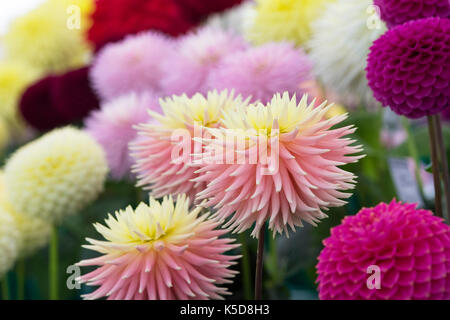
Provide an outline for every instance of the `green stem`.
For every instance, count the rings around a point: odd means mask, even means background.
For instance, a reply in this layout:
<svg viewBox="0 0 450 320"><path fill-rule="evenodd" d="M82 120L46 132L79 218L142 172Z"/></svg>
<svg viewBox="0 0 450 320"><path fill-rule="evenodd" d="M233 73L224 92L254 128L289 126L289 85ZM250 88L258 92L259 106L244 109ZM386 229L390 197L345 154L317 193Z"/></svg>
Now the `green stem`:
<svg viewBox="0 0 450 320"><path fill-rule="evenodd" d="M17 280L17 299L20 300L24 300L25 298L25 263L24 259L20 259L17 264L16 268Z"/></svg>
<svg viewBox="0 0 450 320"><path fill-rule="evenodd" d="M255 284L255 300L261 300L262 296L262 292L263 288L262 289L263 267L264 250L265 234L265 225L262 225L258 235L258 245L257 254Z"/></svg>
<svg viewBox="0 0 450 320"><path fill-rule="evenodd" d="M419 191L421 195L422 199L425 199L423 188L423 183L422 178L420 173L421 165L419 154L416 142L412 133L410 124L409 120L405 117L401 117L401 122L405 131L406 131L407 135L407 140L409 153L414 160L415 162L415 175L417 182L419 186Z"/></svg>
<svg viewBox="0 0 450 320"><path fill-rule="evenodd" d="M247 300L251 300L252 298L252 285L251 274L250 259L247 241L247 239L244 234L239 234L239 240L241 244L242 260L242 279L243 283L244 299Z"/></svg>
<svg viewBox="0 0 450 320"><path fill-rule="evenodd" d="M8 277L6 274L3 279L1 281L2 295L2 299L5 300L9 300L9 284Z"/></svg>
<svg viewBox="0 0 450 320"><path fill-rule="evenodd" d="M428 116L428 126L429 132L431 153L432 165L433 178L434 182L435 194L435 213L437 217L442 217L442 204L440 175L439 174L440 169L438 154L436 135L435 122L432 116Z"/></svg>
<svg viewBox="0 0 450 320"><path fill-rule="evenodd" d="M51 236L50 244L49 263L49 294L50 300L58 300L58 289L59 267L59 262L58 251L59 247L58 242L58 228L55 226L53 226Z"/></svg>
<svg viewBox="0 0 450 320"><path fill-rule="evenodd" d="M446 215L447 221L450 225L450 176L447 155L442 132L442 126L441 119L439 114L434 116L436 128L437 141L439 156L440 158L442 175L444 183L444 190L446 209Z"/></svg>

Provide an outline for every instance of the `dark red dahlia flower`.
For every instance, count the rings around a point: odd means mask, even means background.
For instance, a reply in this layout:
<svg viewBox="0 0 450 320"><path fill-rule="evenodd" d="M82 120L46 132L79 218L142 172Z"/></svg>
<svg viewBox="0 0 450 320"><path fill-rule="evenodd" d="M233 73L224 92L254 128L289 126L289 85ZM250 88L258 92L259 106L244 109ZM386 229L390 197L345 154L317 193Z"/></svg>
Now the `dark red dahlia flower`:
<svg viewBox="0 0 450 320"><path fill-rule="evenodd" d="M53 78L52 85L52 100L54 109L60 114L69 122L82 119L88 115L93 110L99 108L99 100L91 88L89 81L89 67L85 67L71 71L58 77Z"/></svg>
<svg viewBox="0 0 450 320"><path fill-rule="evenodd" d="M160 31L172 36L177 36L186 32L194 26L187 12L174 0L96 0L96 8L92 16L93 23L88 32L88 39L95 45L96 51L107 43L121 40L124 36L146 30L155 30Z"/></svg>
<svg viewBox="0 0 450 320"><path fill-rule="evenodd" d="M417 118L434 114L441 112L450 105L450 19L440 18L426 18L420 20L412 21L391 29L373 43L368 57L367 78L375 98L385 106L389 106L395 113L412 118Z"/></svg>
<svg viewBox="0 0 450 320"><path fill-rule="evenodd" d="M408 21L431 17L437 17L450 18L450 4L449 0L374 0L374 4L378 6L380 9L381 18L385 21L390 28Z"/></svg>
<svg viewBox="0 0 450 320"><path fill-rule="evenodd" d="M450 299L450 227L443 222L441 218L434 216L431 211L416 209L416 204L403 204L394 200L389 204L382 203L373 208L364 208L357 215L344 218L341 224L331 230L331 236L324 240L324 248L319 256L319 262L317 266L319 297L326 300L357 299L389 299L393 300L414 299Z"/></svg>
<svg viewBox="0 0 450 320"><path fill-rule="evenodd" d="M51 90L54 77L50 76L42 79L28 87L23 94L19 103L19 110L24 120L32 127L38 130L43 131L50 130L54 128L65 124L65 120L59 113L54 110L52 100Z"/></svg>
<svg viewBox="0 0 450 320"><path fill-rule="evenodd" d="M24 93L21 99L19 107L22 116L27 123L36 129L43 131L50 130L57 127L69 124L82 119L88 115L93 110L99 108L99 101L90 86L88 77L89 67L77 69L61 75L51 75L46 77L31 85Z"/></svg>
<svg viewBox="0 0 450 320"><path fill-rule="evenodd" d="M200 21L204 18L210 14L223 11L234 6L240 4L245 0L177 0L175 1L187 11L190 15L193 21Z"/></svg>

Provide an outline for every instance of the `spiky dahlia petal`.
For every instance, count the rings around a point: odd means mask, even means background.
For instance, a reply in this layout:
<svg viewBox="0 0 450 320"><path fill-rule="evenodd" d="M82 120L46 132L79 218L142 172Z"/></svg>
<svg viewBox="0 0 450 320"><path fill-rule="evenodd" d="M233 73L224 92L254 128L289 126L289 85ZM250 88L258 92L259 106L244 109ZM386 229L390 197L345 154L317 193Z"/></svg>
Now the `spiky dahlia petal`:
<svg viewBox="0 0 450 320"><path fill-rule="evenodd" d="M343 137L356 131L352 126L330 129L335 125L345 119L346 115L337 116L326 120L324 116L331 107L324 104L314 108L314 101L308 105L306 95L298 104L295 97L291 99L286 92L282 97L278 93L266 107L262 104L252 105L245 109L233 110L224 113L223 128L209 130L215 138L205 143L204 166L198 170L199 177L192 181L207 183L207 187L197 195L197 200L208 199L206 206L213 206L218 211L214 214L223 219L229 219L227 224L237 232L243 231L255 225L252 235L256 236L265 222L269 220L269 227L276 233L288 233L288 227L302 226L302 220L314 225L325 216L321 209L336 206L341 206L346 202L340 199L351 196L341 191L353 189L356 177L352 173L342 170L337 166L356 161L363 156L352 155L361 151L360 146L352 146L353 140ZM227 141L229 134L236 136L236 142L230 145Z"/></svg>
<svg viewBox="0 0 450 320"><path fill-rule="evenodd" d="M312 35L306 46L310 47L309 55L314 65L314 72L327 87L332 89L341 96L351 96L357 101L373 106L376 102L373 97L373 93L368 87L365 70L367 63L367 57L370 47L375 40L387 30L384 22L374 20L374 25L368 26L368 18L367 10L372 3L372 0L338 0L328 5L321 16L313 22Z"/></svg>
<svg viewBox="0 0 450 320"><path fill-rule="evenodd" d="M96 299L104 297L115 300L126 299L140 299L157 300L176 299L180 300L197 299L220 299L229 292L223 286L237 273L229 268L238 257L224 254L237 246L232 239L219 237L225 234L226 230L217 230L219 222L210 218L207 213L200 215L200 206L189 211L189 199L184 195L179 195L175 204L171 197L165 197L161 203L151 198L149 205L141 203L134 211L130 206L111 215L106 220L106 226L99 224L94 225L97 231L104 236L105 241L86 239L91 244L84 247L102 253L99 257L79 262L79 266L99 266L96 270L82 276L80 281L99 288L83 297L86 299Z"/></svg>
<svg viewBox="0 0 450 320"><path fill-rule="evenodd" d="M162 33L152 32L151 31L128 36L123 40L106 46L100 51L95 60L90 74L94 87L103 100L109 100L118 96L133 92L139 93L151 91L155 93L160 93L162 89L160 81L163 76L163 71L162 66L164 62L174 49L172 41Z"/></svg>
<svg viewBox="0 0 450 320"><path fill-rule="evenodd" d="M106 154L110 171L113 178L120 179L129 175L132 163L132 159L129 154L129 150L128 143L135 139L137 132L133 126L148 121L149 117L147 109L157 111L160 109L156 97L149 93L136 94L132 92L103 104L101 110L93 112L85 122L87 132L94 137L97 142L102 146Z"/></svg>
<svg viewBox="0 0 450 320"><path fill-rule="evenodd" d="M236 96L226 90L219 92L215 91L209 92L206 97L198 93L191 98L184 96L175 96L159 101L164 114L151 113L155 121L138 126L138 137L131 145L131 154L136 163L133 167L133 172L137 173L138 185L152 190L152 196L159 197L166 195L186 193L192 197L202 189L202 184L190 180L196 177L195 172L197 168L191 155L196 151L195 142L191 139L196 135L195 128L206 127L215 127L219 125L223 111L235 107L245 108L249 100L243 101L240 96ZM173 137L171 136L180 132L184 135Z"/></svg>
<svg viewBox="0 0 450 320"><path fill-rule="evenodd" d="M104 153L100 145L84 131L70 127L56 129L36 140L20 148L8 160L5 167L5 181L8 197L15 210L24 214L50 221L57 221L66 215L75 213L95 199L102 190L108 169Z"/></svg>
<svg viewBox="0 0 450 320"><path fill-rule="evenodd" d="M450 2L447 0L417 0L413 1L407 0L374 0L373 3L379 8L381 17L387 23L390 28L408 21L431 17L437 17L450 18Z"/></svg>
<svg viewBox="0 0 450 320"><path fill-rule="evenodd" d="M313 77L312 72L312 65L305 53L300 49L295 49L291 43L270 43L265 45L253 48L240 52L225 57L215 70L211 74L209 80L209 87L220 90L225 89L234 90L244 96L251 96L253 101L259 100L263 103L269 102L275 93L288 91L292 95L294 94L301 95L306 92L301 88L301 84L307 81L311 81Z"/></svg>
<svg viewBox="0 0 450 320"><path fill-rule="evenodd" d="M317 266L319 297L323 299L385 299L398 300L421 299L450 299L450 271L449 267L450 255L450 227L430 211L416 208L415 204L402 203L394 200L389 204L381 203L372 208L364 208L357 215L345 217L340 225L331 230L331 236L324 240L324 248L320 254ZM380 267L380 289L368 289L367 280L371 274L366 269L372 265Z"/></svg>
<svg viewBox="0 0 450 320"><path fill-rule="evenodd" d="M440 18L427 18L409 22L391 29L373 43L368 57L367 76L369 85L374 93L374 97L385 106L389 106L395 113L412 118L417 118L435 114L443 111L448 107L450 99L450 19Z"/></svg>

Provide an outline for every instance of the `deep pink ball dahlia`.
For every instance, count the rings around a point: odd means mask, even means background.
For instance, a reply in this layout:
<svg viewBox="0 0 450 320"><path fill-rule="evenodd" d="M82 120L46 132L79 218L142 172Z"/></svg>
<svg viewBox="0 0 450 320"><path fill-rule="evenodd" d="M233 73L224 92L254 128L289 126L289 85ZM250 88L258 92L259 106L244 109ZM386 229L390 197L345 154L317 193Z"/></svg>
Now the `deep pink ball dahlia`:
<svg viewBox="0 0 450 320"><path fill-rule="evenodd" d="M412 118L417 118L438 113L448 107L450 99L450 20L442 18L428 18L409 22L391 29L372 44L368 59L367 74L369 85L374 93L374 97L385 106L389 106L396 113Z"/></svg>
<svg viewBox="0 0 450 320"><path fill-rule="evenodd" d="M241 51L224 58L217 68L210 73L209 84L210 88L219 90L228 89L232 89L246 97L251 95L253 101L259 100L263 103L269 102L275 93L288 91L291 95L301 96L306 92L300 85L305 82L313 80L312 69L312 65L308 58L302 49L296 49L291 43L270 43L262 46L249 49L245 51Z"/></svg>
<svg viewBox="0 0 450 320"><path fill-rule="evenodd" d="M381 18L387 23L388 27L393 27L408 21L431 17L439 17L450 18L450 2L447 0L374 0L374 4L379 7Z"/></svg>
<svg viewBox="0 0 450 320"><path fill-rule="evenodd" d="M319 297L323 299L389 299L393 300L414 299L450 299L450 227L428 210L416 209L416 205L398 202L394 200L390 204L382 203L373 208L364 208L357 215L345 217L340 225L331 230L331 236L324 240L324 248L319 257L319 262L317 266ZM379 289L369 289L368 281L372 285L376 284L370 277L375 274L369 266L379 267Z"/></svg>

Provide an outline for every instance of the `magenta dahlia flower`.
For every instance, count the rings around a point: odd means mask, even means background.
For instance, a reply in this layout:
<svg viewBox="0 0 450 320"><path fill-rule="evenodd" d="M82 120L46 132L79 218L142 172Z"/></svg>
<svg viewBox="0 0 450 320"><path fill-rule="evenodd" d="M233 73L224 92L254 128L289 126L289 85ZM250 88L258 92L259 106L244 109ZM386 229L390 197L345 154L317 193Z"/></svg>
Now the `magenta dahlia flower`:
<svg viewBox="0 0 450 320"><path fill-rule="evenodd" d="M161 91L161 86L160 81L163 76L163 72L162 65L165 60L174 49L172 41L167 37L162 34L155 32L144 32L139 34L129 36L123 40L116 43L109 44L101 50L95 60L90 74L93 86L103 100L108 100L118 96L132 92L147 92L151 91L158 95Z"/></svg>
<svg viewBox="0 0 450 320"><path fill-rule="evenodd" d="M180 39L175 51L164 65L166 73L162 81L163 88L166 95L170 95L174 94L179 95L184 94L191 96L196 93L206 94L208 89L207 80L210 73L224 57L230 54L247 48L247 44L241 37L228 32L211 28L205 27Z"/></svg>
<svg viewBox="0 0 450 320"><path fill-rule="evenodd" d="M331 230L331 236L324 240L324 248L320 254L317 268L320 299L384 299L399 300L408 299L450 299L450 227L428 210L417 209L415 204L402 203L394 200L390 204L382 203L372 208L364 208L357 215L345 217L340 225ZM371 275L368 269L371 265L380 270L379 289L374 286L369 290L368 279ZM371 281L371 285L377 284Z"/></svg>
<svg viewBox="0 0 450 320"><path fill-rule="evenodd" d="M147 93L135 94L137 93L131 93L112 100L102 105L101 109L92 113L85 121L86 129L103 148L105 152L112 177L116 179L121 179L129 174L132 163L132 159L129 154L128 144L136 138L137 132L133 127L134 126L148 121L150 117L147 110L159 111L160 107L157 98L151 94Z"/></svg>
<svg viewBox="0 0 450 320"><path fill-rule="evenodd" d="M252 235L256 236L267 220L274 233L288 233L288 227L295 231L295 226L302 226L302 220L314 224L326 216L322 211L330 207L341 206L346 202L341 199L350 197L352 193L346 193L341 191L353 189L356 177L351 173L343 170L337 166L357 161L364 156L354 154L361 152L360 146L352 146L354 140L343 137L357 130L351 126L330 129L347 118L346 114L325 119L325 116L332 106L324 103L316 107L314 101L308 104L306 94L298 104L295 97L291 98L286 92L283 96L278 94L266 105L260 104L224 111L223 128L208 129L215 139L205 140L205 149L202 166L197 172L200 176L192 181L206 183L207 187L197 195L197 200L209 199L204 205L217 209L215 215L222 219L229 219L225 226L229 226L237 232L241 232L255 225Z"/></svg>
<svg viewBox="0 0 450 320"><path fill-rule="evenodd" d="M244 96L251 96L254 101L258 100L264 103L269 102L275 93L282 93L286 91L292 95L296 94L301 97L305 92L301 88L301 84L305 82L313 80L312 69L312 65L308 58L302 49L296 49L291 43L270 43L262 46L253 48L240 52L225 57L215 70L211 74L209 81L209 87L217 90L228 89L233 89Z"/></svg>
<svg viewBox="0 0 450 320"><path fill-rule="evenodd" d="M374 93L374 97L385 106L389 106L396 113L413 119L438 113L447 108L450 102L450 19L438 18L427 18L406 23L389 30L372 45L368 58L367 75L369 85Z"/></svg>
<svg viewBox="0 0 450 320"><path fill-rule="evenodd" d="M379 6L381 18L387 23L388 27L393 27L408 21L431 17L437 17L450 18L450 4L449 0L374 0L374 5Z"/></svg>
<svg viewBox="0 0 450 320"><path fill-rule="evenodd" d="M225 255L226 252L239 246L233 243L234 239L220 237L227 233L227 230L216 228L221 224L216 220L210 219L207 214L200 215L201 208L197 207L189 212L189 199L185 196L179 196L175 205L171 197L165 197L161 203L151 198L149 205L142 203L134 210L130 206L111 215L106 220L106 225L94 224L95 229L104 237L104 241L86 239L90 244L83 247L102 253L99 257L78 262L78 266L99 266L96 270L84 275L80 278L81 282L93 286L100 286L95 291L84 296L85 299L98 299L104 297L113 300L189 300L220 299L229 292L221 285L233 282L229 280L237 273L229 268L239 256Z"/></svg>

